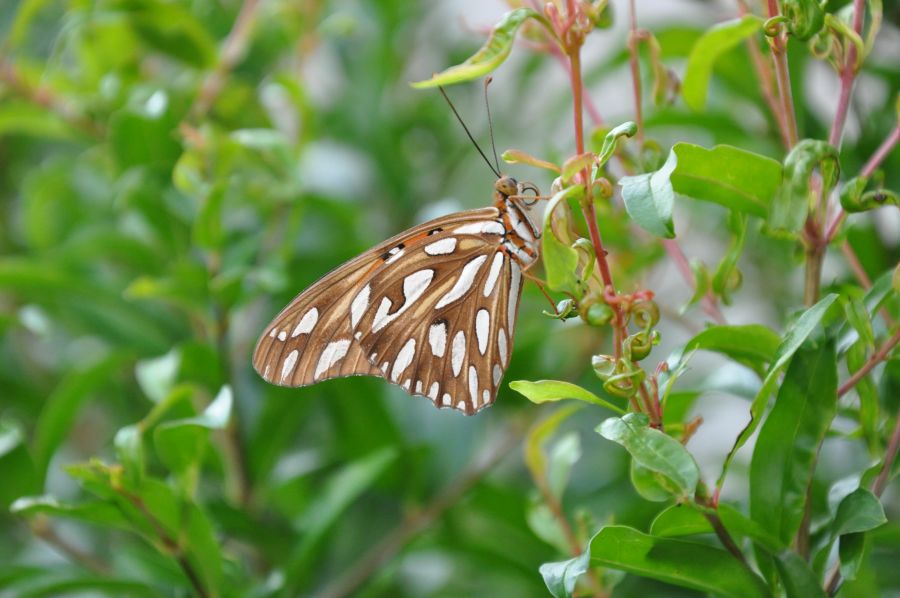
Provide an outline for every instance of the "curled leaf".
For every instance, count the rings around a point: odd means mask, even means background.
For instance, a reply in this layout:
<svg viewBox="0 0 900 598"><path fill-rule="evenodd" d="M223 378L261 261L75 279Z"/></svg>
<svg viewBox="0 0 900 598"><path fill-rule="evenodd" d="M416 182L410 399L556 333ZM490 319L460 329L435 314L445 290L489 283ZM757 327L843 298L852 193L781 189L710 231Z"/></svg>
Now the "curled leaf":
<svg viewBox="0 0 900 598"><path fill-rule="evenodd" d="M825 13L817 0L783 0L782 5L782 12L788 19L787 27L789 32L798 40L807 41L822 29L825 23Z"/></svg>
<svg viewBox="0 0 900 598"><path fill-rule="evenodd" d="M560 169L557 165L530 155L520 150L515 149L511 149L502 153L501 158L507 163L513 164L518 163L525 164L550 170L556 173L560 173Z"/></svg>
<svg viewBox="0 0 900 598"><path fill-rule="evenodd" d="M771 230L795 233L800 230L807 216L810 194L810 178L814 169L818 169L822 177L822 185L827 189L832 188L838 179L840 171L837 148L824 141L811 139L806 139L799 142L785 158L782 188L772 201L768 222Z"/></svg>
<svg viewBox="0 0 900 598"><path fill-rule="evenodd" d="M866 193L865 189L869 179L864 176L859 176L852 179L845 184L840 194L840 202L844 210L850 213L862 212L885 206L900 206L900 197L895 192L883 188L871 190Z"/></svg>
<svg viewBox="0 0 900 598"><path fill-rule="evenodd" d="M412 87L420 89L452 84L476 79L496 69L510 54L517 31L526 20L533 19L543 24L547 31L552 33L552 28L545 18L539 13L529 8L518 8L506 13L495 26L485 44L474 54L461 64L456 65L436 74L431 79L411 83Z"/></svg>

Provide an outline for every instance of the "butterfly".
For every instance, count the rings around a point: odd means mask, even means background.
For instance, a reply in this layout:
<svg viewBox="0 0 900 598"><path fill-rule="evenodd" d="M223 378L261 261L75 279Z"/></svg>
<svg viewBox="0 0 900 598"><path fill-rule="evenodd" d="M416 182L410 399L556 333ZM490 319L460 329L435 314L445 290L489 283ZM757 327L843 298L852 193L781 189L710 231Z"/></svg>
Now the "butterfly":
<svg viewBox="0 0 900 598"><path fill-rule="evenodd" d="M453 407L471 416L494 402L510 358L524 272L538 259L541 231L533 208L541 196L536 186L500 175L494 185L494 206L458 212L426 222L393 237L333 270L300 294L271 321L257 343L253 357L254 368L268 382L282 386L306 386L331 378L359 375L377 376L402 387L408 394L425 396L440 408Z"/></svg>

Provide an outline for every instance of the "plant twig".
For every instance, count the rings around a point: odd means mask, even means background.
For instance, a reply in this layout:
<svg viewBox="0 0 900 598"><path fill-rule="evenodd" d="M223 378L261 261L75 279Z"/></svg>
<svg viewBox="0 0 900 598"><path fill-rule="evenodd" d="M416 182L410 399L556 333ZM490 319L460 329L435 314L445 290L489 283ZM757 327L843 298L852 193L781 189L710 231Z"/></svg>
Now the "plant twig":
<svg viewBox="0 0 900 598"><path fill-rule="evenodd" d="M57 550L70 560L100 575L108 576L111 572L110 567L93 555L82 550L58 534L47 517L41 516L31 522L30 527L33 534Z"/></svg>
<svg viewBox="0 0 900 598"><path fill-rule="evenodd" d="M0 82L17 95L29 102L42 107L56 114L71 127L94 138L102 138L105 134L105 127L99 122L84 114L79 113L68 103L47 86L34 86L23 78L14 63L0 56Z"/></svg>
<svg viewBox="0 0 900 598"><path fill-rule="evenodd" d="M829 137L829 144L839 148L846 119L853 87L856 78L857 70L856 62L858 57L856 45L849 42L845 62L842 66L840 74L841 86L838 104L834 117ZM857 34L861 33L864 15L865 0L854 0L853 29Z"/></svg>
<svg viewBox="0 0 900 598"><path fill-rule="evenodd" d="M638 57L638 38L635 3L635 0L630 0L629 5L630 27L628 40L629 58L631 73L636 125L637 125L637 131L636 135L639 145L643 146L642 93L640 75L640 69Z"/></svg>
<svg viewBox="0 0 900 598"><path fill-rule="evenodd" d="M786 52L787 41L784 32L770 39L777 86L781 103L782 119L786 126L788 147L792 148L798 142L798 134L796 118L793 105L792 91ZM778 7L777 0L767 0L769 18L779 16L780 12Z"/></svg>
<svg viewBox="0 0 900 598"><path fill-rule="evenodd" d="M878 349L871 355L869 359L840 386L838 390L838 397L842 396L848 392L879 363L886 359L891 350L900 342L900 329Z"/></svg>
<svg viewBox="0 0 900 598"><path fill-rule="evenodd" d="M196 120L202 118L209 110L221 91L229 74L244 55L258 8L261 0L244 0L231 30L224 41L217 63L214 68L204 80L189 112L190 117Z"/></svg>
<svg viewBox="0 0 900 598"><path fill-rule="evenodd" d="M684 279L690 286L692 290L696 289L697 282L686 256L678 243L673 239L664 239L663 244L664 248L676 266L676 268ZM701 301L701 307L717 324L722 325L728 324L719 307L717 299L710 289L708 290Z"/></svg>
<svg viewBox="0 0 900 598"><path fill-rule="evenodd" d="M335 598L351 595L384 564L391 560L399 552L416 536L435 522L489 473L509 452L519 440L520 435L517 427L511 427L505 431L500 439L475 460L453 480L421 510L409 516L399 525L318 594L318 598Z"/></svg>

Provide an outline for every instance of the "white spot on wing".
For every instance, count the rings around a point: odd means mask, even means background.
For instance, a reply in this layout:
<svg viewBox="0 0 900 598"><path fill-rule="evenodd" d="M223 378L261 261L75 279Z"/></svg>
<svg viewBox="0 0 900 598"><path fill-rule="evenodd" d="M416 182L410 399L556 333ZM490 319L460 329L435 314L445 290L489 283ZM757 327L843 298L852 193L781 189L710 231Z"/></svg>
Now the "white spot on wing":
<svg viewBox="0 0 900 598"><path fill-rule="evenodd" d="M472 400L473 405L478 405L478 376L476 368L470 364L468 371L468 381L469 393Z"/></svg>
<svg viewBox="0 0 900 598"><path fill-rule="evenodd" d="M450 254L456 249L457 239L454 237L449 237L432 243L428 245L424 248L425 253L433 256Z"/></svg>
<svg viewBox="0 0 900 598"><path fill-rule="evenodd" d="M415 387L415 392L417 393L421 393L422 391L423 385L421 380L417 380Z"/></svg>
<svg viewBox="0 0 900 598"><path fill-rule="evenodd" d="M501 270L505 257L503 253L498 251L495 255L491 264L491 266L483 291L483 296L486 297L490 296L493 291Z"/></svg>
<svg viewBox="0 0 900 598"><path fill-rule="evenodd" d="M472 235L485 234L502 235L506 232L504 227L501 223L494 220L469 223L454 229L457 234L468 234Z"/></svg>
<svg viewBox="0 0 900 598"><path fill-rule="evenodd" d="M273 327L270 331L268 335L269 337L274 338L276 337L277 331L276 327Z"/></svg>
<svg viewBox="0 0 900 598"><path fill-rule="evenodd" d="M456 282L451 290L439 300L434 309L439 309L462 297L471 287L477 273L482 265L487 259L487 255L480 255L469 261L463 268Z"/></svg>
<svg viewBox="0 0 900 598"><path fill-rule="evenodd" d="M521 271L518 265L515 261L511 261L510 266L510 273L511 279L508 300L508 323L510 331L514 329L516 314L516 310L519 298L519 294L521 279Z"/></svg>
<svg viewBox="0 0 900 598"><path fill-rule="evenodd" d="M480 354L484 355L486 351L489 338L490 324L490 316L488 311L482 308L477 311L475 324L477 341Z"/></svg>
<svg viewBox="0 0 900 598"><path fill-rule="evenodd" d="M442 397L442 405L445 406L450 406L452 401L452 398L449 393L444 393Z"/></svg>
<svg viewBox="0 0 900 598"><path fill-rule="evenodd" d="M439 322L439 323L431 325L429 329L429 342L433 355L437 357L443 357L446 351L447 329L445 322Z"/></svg>
<svg viewBox="0 0 900 598"><path fill-rule="evenodd" d="M371 291L371 285L367 284L356 296L351 303L351 330L355 329L363 315L369 304Z"/></svg>
<svg viewBox="0 0 900 598"><path fill-rule="evenodd" d="M317 307L311 307L304 315L295 327L291 334L291 338L296 337L302 334L311 332L315 326L319 315Z"/></svg>
<svg viewBox="0 0 900 598"><path fill-rule="evenodd" d="M436 401L439 390L439 383L436 381L432 383L427 396L434 401Z"/></svg>
<svg viewBox="0 0 900 598"><path fill-rule="evenodd" d="M277 337L279 341L285 341L287 337L287 330L283 330L279 332Z"/></svg>
<svg viewBox="0 0 900 598"><path fill-rule="evenodd" d="M403 345L396 358L391 373L391 380L397 382L404 371L405 371L412 361L415 355L415 348L416 344L415 339L411 338Z"/></svg>
<svg viewBox="0 0 900 598"><path fill-rule="evenodd" d="M383 298L374 318L372 331L376 332L396 319L416 302L422 295L431 283L434 274L434 270L428 269L423 269L406 276L403 283L404 304L393 314L388 313L393 302L387 297Z"/></svg>
<svg viewBox="0 0 900 598"><path fill-rule="evenodd" d="M493 383L495 387L498 385L502 377L502 371L499 365L494 364L493 369Z"/></svg>
<svg viewBox="0 0 900 598"><path fill-rule="evenodd" d="M453 339L451 349L451 362L454 376L459 376L465 355L466 341L464 331L458 331Z"/></svg>
<svg viewBox="0 0 900 598"><path fill-rule="evenodd" d="M498 331L498 349L500 354L501 362L505 368L507 364L508 350L506 334L502 326Z"/></svg>
<svg viewBox="0 0 900 598"><path fill-rule="evenodd" d="M402 386L405 390L409 391L411 386L411 381L410 379L406 379L402 385Z"/></svg>
<svg viewBox="0 0 900 598"><path fill-rule="evenodd" d="M405 251L401 249L395 248L390 251L390 256L386 261L385 259L385 264L390 264L397 260L403 255L404 255Z"/></svg>
<svg viewBox="0 0 900 598"><path fill-rule="evenodd" d="M350 339L342 339L328 344L322 352L318 361L314 375L314 379L317 379L336 363L342 359L347 353L351 343Z"/></svg>
<svg viewBox="0 0 900 598"><path fill-rule="evenodd" d="M466 410L466 406L464 401L460 400L455 407L459 410L465 412Z"/></svg>
<svg viewBox="0 0 900 598"><path fill-rule="evenodd" d="M283 363L281 374L281 380L282 382L292 373L297 361L299 355L299 351L295 349L291 351L285 359Z"/></svg>
<svg viewBox="0 0 900 598"><path fill-rule="evenodd" d="M486 389L482 391L482 401L483 405L485 405L489 402L490 396L490 392Z"/></svg>

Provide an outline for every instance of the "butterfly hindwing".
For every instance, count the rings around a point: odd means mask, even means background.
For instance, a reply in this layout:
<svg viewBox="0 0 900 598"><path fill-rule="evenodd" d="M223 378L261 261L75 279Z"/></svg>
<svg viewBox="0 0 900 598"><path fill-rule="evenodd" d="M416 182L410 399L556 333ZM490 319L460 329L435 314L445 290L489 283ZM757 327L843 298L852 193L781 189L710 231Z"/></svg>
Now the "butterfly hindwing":
<svg viewBox="0 0 900 598"><path fill-rule="evenodd" d="M470 415L493 402L508 361L521 286L519 266L500 248L504 235L497 221L486 220L454 227L435 236L430 242L372 277L360 292L353 321L355 338L372 364L377 366L382 377L401 386L409 393L426 396L439 407L454 407Z"/></svg>

